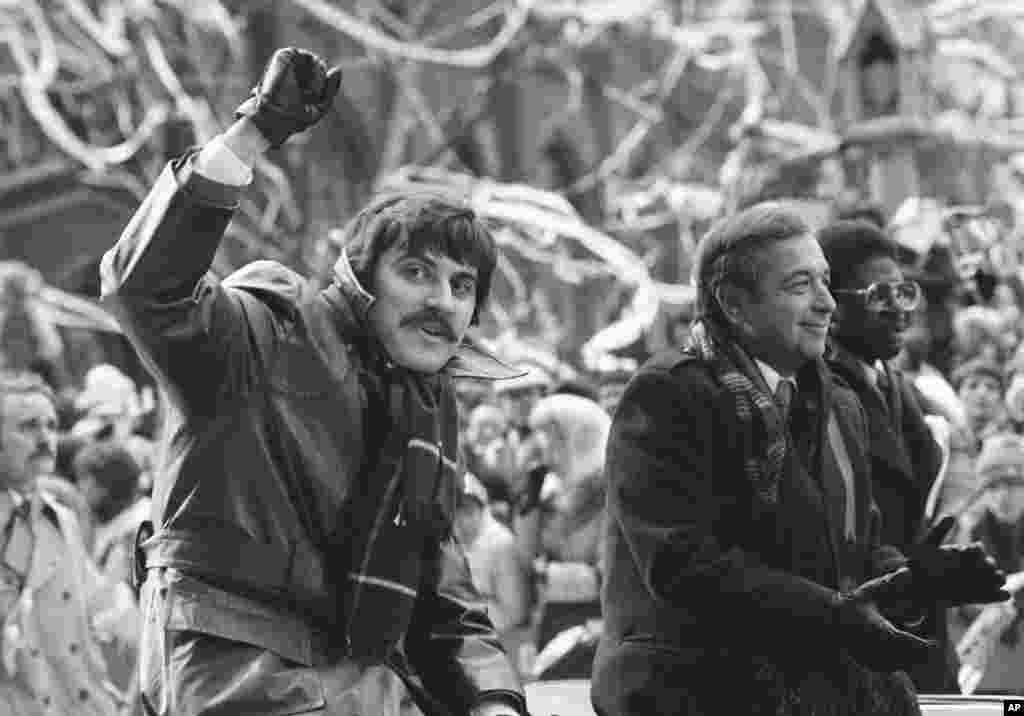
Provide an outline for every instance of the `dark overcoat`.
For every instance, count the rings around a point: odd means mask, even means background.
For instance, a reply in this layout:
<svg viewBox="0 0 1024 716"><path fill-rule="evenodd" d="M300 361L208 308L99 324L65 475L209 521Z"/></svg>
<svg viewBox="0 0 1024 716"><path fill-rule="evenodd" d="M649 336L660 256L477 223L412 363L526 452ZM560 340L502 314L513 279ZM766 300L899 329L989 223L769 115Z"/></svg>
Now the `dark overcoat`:
<svg viewBox="0 0 1024 716"><path fill-rule="evenodd" d="M757 497L743 470L744 455L759 454L762 433L738 419L733 400L705 361L674 350L649 361L630 382L614 417L608 451L607 571L602 595L605 629L593 670L592 701L601 716L630 716L644 714L776 713L778 695L765 677L766 669L783 669L795 681L810 673L831 674L838 650L829 597L836 590L901 563L903 555L880 546L878 515L871 496L866 419L858 400L847 388L825 382L822 404L836 416L855 479L856 538L845 540L841 524L844 489L832 470L813 474L804 469L791 444L780 481L777 505L769 505ZM821 363L808 366L817 376L826 373Z"/></svg>
<svg viewBox="0 0 1024 716"><path fill-rule="evenodd" d="M906 552L926 531L925 509L930 491L941 467L942 453L927 424L915 389L901 372L890 367L888 371L889 380L877 387L868 381L862 363L842 346L833 343L825 358L831 371L855 392L864 408L868 423L872 489L881 514L882 541ZM937 606L928 610L925 620L915 631L923 636L938 640L942 646L930 661L910 670L910 674L921 693L959 693L956 674L958 665L954 649L949 641L945 609Z"/></svg>

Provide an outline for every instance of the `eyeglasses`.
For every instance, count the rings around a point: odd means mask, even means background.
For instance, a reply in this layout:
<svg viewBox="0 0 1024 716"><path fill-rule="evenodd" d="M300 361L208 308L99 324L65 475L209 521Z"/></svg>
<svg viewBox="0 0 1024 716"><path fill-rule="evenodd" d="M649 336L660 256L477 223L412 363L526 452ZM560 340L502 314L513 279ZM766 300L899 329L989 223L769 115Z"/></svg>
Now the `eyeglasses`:
<svg viewBox="0 0 1024 716"><path fill-rule="evenodd" d="M859 296L864 302L865 307L868 311L877 312L888 310L913 311L918 307L922 296L921 286L912 280L896 283L890 283L886 282L874 283L864 289L833 289L832 293L838 295L846 294Z"/></svg>

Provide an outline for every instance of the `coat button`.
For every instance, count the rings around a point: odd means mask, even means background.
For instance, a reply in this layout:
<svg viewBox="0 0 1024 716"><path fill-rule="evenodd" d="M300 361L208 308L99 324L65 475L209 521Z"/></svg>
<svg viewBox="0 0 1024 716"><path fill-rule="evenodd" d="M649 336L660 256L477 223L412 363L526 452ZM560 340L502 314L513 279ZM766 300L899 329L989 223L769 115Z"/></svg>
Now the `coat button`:
<svg viewBox="0 0 1024 716"><path fill-rule="evenodd" d="M49 707L51 703L51 697L47 695L40 696L40 701L44 707Z"/></svg>
<svg viewBox="0 0 1024 716"><path fill-rule="evenodd" d="M77 654L79 650L79 645L76 643L71 643L68 648L71 654Z"/></svg>
<svg viewBox="0 0 1024 716"><path fill-rule="evenodd" d="M85 688L78 690L78 696L80 700L84 701L89 698L89 693Z"/></svg>
<svg viewBox="0 0 1024 716"><path fill-rule="evenodd" d="M38 648L34 647L29 650L29 655L33 658L38 658L40 655L40 651Z"/></svg>
<svg viewBox="0 0 1024 716"><path fill-rule="evenodd" d="M66 590L64 590L61 595L63 600L66 601L70 601L72 596L70 591Z"/></svg>

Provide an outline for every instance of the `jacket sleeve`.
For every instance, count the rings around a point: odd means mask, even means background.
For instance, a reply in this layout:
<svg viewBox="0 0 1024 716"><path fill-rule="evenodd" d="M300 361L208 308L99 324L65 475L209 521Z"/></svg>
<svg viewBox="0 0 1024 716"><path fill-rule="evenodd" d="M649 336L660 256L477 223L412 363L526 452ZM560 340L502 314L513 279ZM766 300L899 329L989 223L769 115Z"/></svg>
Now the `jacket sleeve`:
<svg viewBox="0 0 1024 716"><path fill-rule="evenodd" d="M219 244L238 204L239 188L211 181L193 170L195 153L169 163L115 244L103 257L100 270L103 301L111 306L140 355L173 398L196 407L243 382L252 353L248 338L261 332L252 330L254 323L271 318L263 305L247 293L225 289L209 271Z"/></svg>
<svg viewBox="0 0 1024 716"><path fill-rule="evenodd" d="M612 425L608 454L609 519L617 522L647 590L659 601L687 609L698 618L719 619L725 614L739 623L740 633L796 633L831 638L837 592L826 587L764 564L720 531L725 508L720 495L731 490L713 490L713 481L738 478L724 473L738 461L724 459L723 451L732 449L727 435L715 435L715 389L701 369L691 370L686 363L670 371L652 366L638 374L626 389ZM746 521L738 530L750 527Z"/></svg>
<svg viewBox="0 0 1024 716"><path fill-rule="evenodd" d="M485 603L473 584L465 554L455 539L440 544L436 571L430 577L419 598L406 646L409 662L429 693L437 696L460 712L467 711L484 700L503 700L523 715L527 712L520 679L504 651L494 628L487 615Z"/></svg>
<svg viewBox="0 0 1024 716"><path fill-rule="evenodd" d="M904 434L915 472L915 477L919 482L925 503L942 466L943 458L943 450L926 422L920 393L916 387L904 377L901 381L904 406ZM923 515L925 505L923 502L921 506Z"/></svg>

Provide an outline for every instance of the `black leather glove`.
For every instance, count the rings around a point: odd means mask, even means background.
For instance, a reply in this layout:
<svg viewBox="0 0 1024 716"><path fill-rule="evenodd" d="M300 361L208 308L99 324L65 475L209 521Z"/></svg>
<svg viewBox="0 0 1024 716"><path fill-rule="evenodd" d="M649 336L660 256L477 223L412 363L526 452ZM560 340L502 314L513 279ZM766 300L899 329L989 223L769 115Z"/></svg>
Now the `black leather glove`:
<svg viewBox="0 0 1024 716"><path fill-rule="evenodd" d="M1011 598L1011 594L1003 588L1005 584L1005 575L980 544L966 545L940 545L952 526L955 518L947 516L935 526L921 542L907 550L908 564L913 580L913 590L917 600L943 603L952 606L1001 602Z"/></svg>
<svg viewBox="0 0 1024 716"><path fill-rule="evenodd" d="M899 629L881 615L876 604L876 600L889 598L892 593L898 593L905 589L905 583L909 578L909 570L901 569L861 584L854 591L839 596L836 608L836 626L840 642L859 663L873 671L886 672L904 670L928 660L937 646L936 642L924 639Z"/></svg>
<svg viewBox="0 0 1024 716"><path fill-rule="evenodd" d="M261 79L249 98L238 107L235 118L248 117L274 149L280 147L290 136L302 132L316 124L330 108L340 87L341 75L340 67L328 71L322 59L307 51L291 47L276 51L269 61Z"/></svg>

